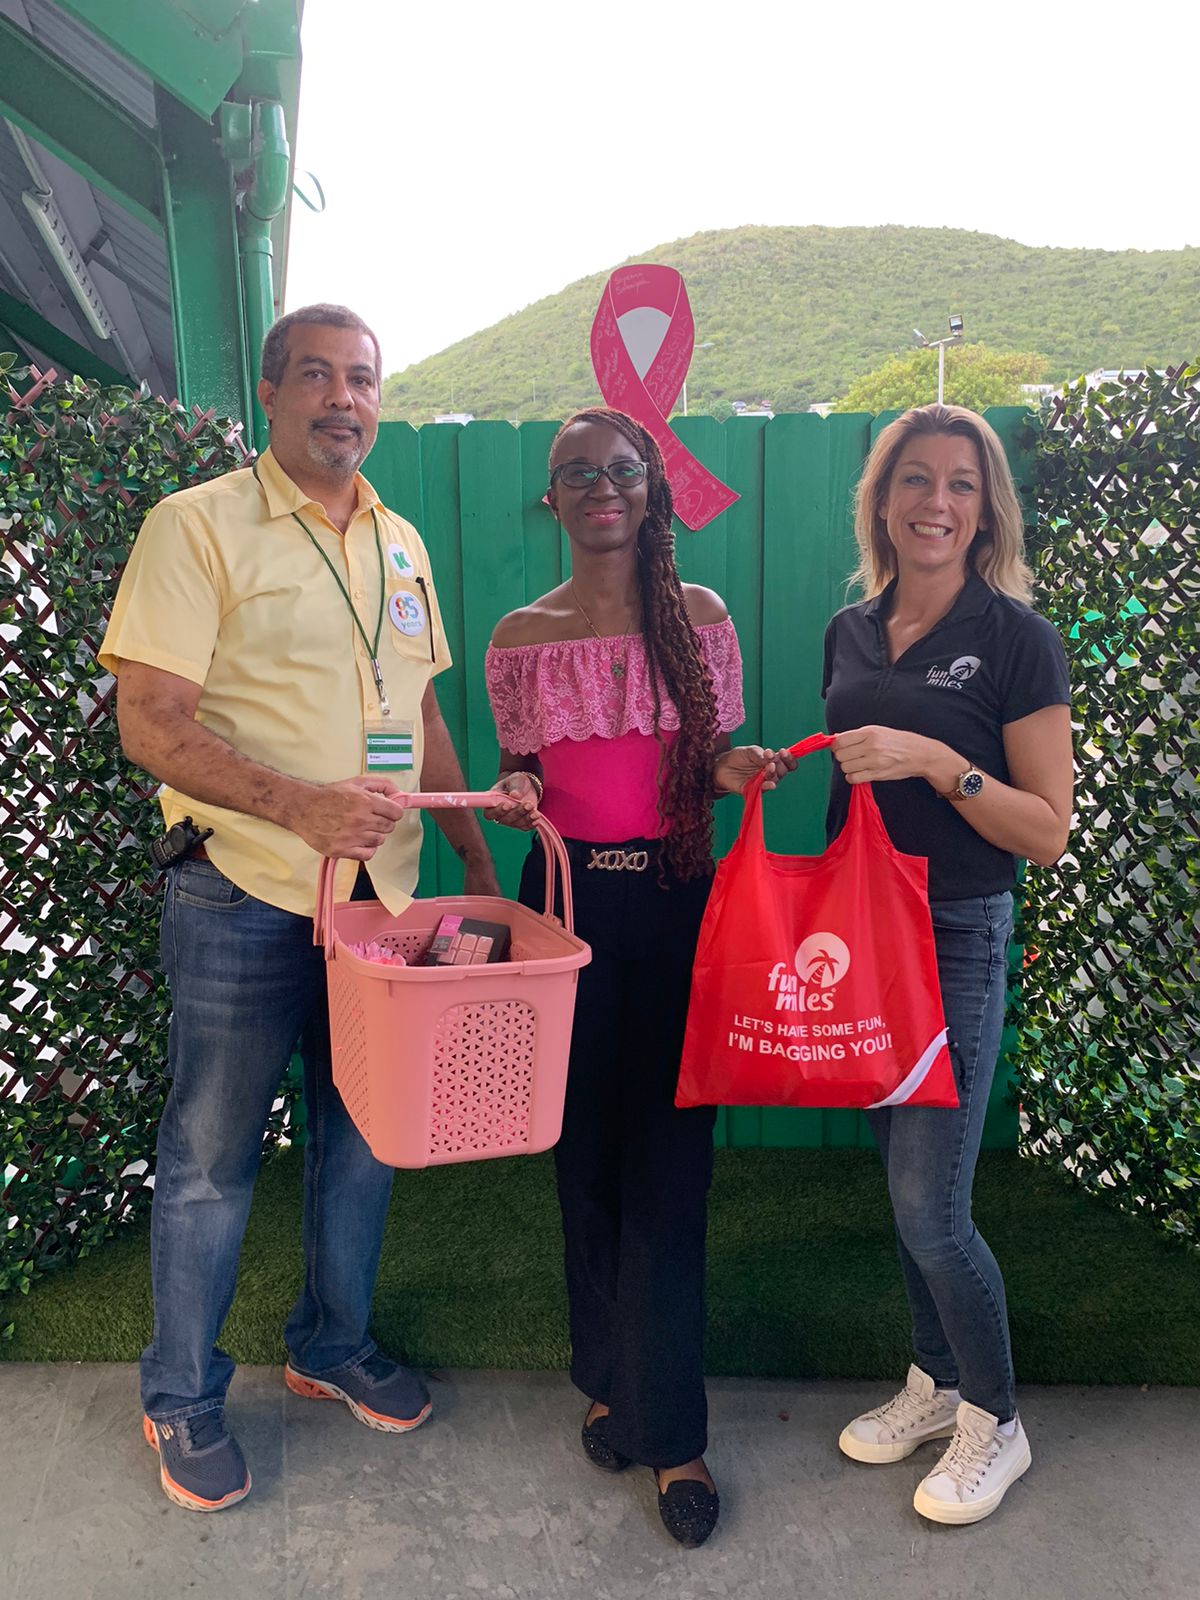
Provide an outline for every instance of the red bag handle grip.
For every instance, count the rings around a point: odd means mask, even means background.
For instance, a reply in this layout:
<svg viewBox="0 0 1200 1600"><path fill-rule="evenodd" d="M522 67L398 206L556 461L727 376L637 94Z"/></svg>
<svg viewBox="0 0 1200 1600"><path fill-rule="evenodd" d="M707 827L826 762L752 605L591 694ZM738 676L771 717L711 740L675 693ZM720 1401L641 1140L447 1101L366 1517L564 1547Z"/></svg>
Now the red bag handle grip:
<svg viewBox="0 0 1200 1600"><path fill-rule="evenodd" d="M802 757L815 751L831 748L835 742L835 736L830 734L817 732L804 738L789 747L787 753L793 756Z"/></svg>
<svg viewBox="0 0 1200 1600"><path fill-rule="evenodd" d="M834 735L818 732L809 735L788 747L786 753L801 758L814 752L831 748L835 741ZM765 777L765 769L746 784L742 792L744 802L748 810L753 801L760 798Z"/></svg>
<svg viewBox="0 0 1200 1600"><path fill-rule="evenodd" d="M563 925L568 933L573 933L573 895L569 864L561 837L548 820L539 813L533 819L545 853L546 865L545 918L552 918L557 874L561 879L563 903ZM436 809L485 808L510 797L503 791L490 790L473 792L398 792L389 797L405 808ZM333 958L334 938L333 916L336 861L322 856L318 878L313 941L315 945L323 945L327 962Z"/></svg>
<svg viewBox="0 0 1200 1600"><path fill-rule="evenodd" d="M758 850L765 851L766 847L762 824L761 803L765 773L759 773L743 789L744 808L741 825L734 849L744 844L754 829ZM879 814L870 783L851 785L850 809L847 824L861 816L861 825L874 829L886 844L889 850L895 851ZM815 752L832 748L835 743L835 735L819 732L805 737L787 748L787 753L800 758Z"/></svg>
<svg viewBox="0 0 1200 1600"><path fill-rule="evenodd" d="M746 784L742 791L744 810L735 848L741 845L754 825L757 817L758 848L766 850L761 821L761 803L765 772L765 768ZM801 758L816 751L831 748L835 738L829 734L818 732L809 735L786 748L788 754Z"/></svg>

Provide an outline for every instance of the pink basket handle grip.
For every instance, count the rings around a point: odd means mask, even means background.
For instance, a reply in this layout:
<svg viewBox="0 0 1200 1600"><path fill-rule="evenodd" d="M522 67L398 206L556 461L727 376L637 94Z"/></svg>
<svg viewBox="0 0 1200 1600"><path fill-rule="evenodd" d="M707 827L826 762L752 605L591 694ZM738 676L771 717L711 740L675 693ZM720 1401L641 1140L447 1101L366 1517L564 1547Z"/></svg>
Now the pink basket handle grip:
<svg viewBox="0 0 1200 1600"><path fill-rule="evenodd" d="M546 880L544 917L552 919L557 875L562 880L563 926L569 934L574 934L572 882L564 844L556 829L544 816L535 813L534 820L546 857ZM405 809L436 809L487 808L508 797L502 790L467 792L432 792L398 793L391 797ZM334 943L333 921L335 860L323 856L319 869L314 926L314 944L323 945L326 961L332 960Z"/></svg>
<svg viewBox="0 0 1200 1600"><path fill-rule="evenodd" d="M326 962L333 960L334 933L333 928L334 883L337 860L322 856L320 863L317 886L313 941L315 945L323 945Z"/></svg>

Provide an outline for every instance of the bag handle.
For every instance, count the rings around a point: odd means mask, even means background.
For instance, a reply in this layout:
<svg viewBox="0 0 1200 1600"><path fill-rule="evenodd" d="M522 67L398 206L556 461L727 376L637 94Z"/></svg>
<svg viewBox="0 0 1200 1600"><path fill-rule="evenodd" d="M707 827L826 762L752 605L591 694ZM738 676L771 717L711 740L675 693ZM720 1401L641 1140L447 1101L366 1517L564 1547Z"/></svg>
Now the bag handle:
<svg viewBox="0 0 1200 1600"><path fill-rule="evenodd" d="M762 793L766 772L760 772L743 789L744 808L741 825L734 848L755 843L761 853L766 849L762 820ZM851 785L850 806L843 832L852 823L873 829L891 852L895 851L878 810L871 783ZM835 743L835 735L818 732L805 737L788 747L787 753L800 758L815 752L832 748Z"/></svg>
<svg viewBox="0 0 1200 1600"><path fill-rule="evenodd" d="M788 748L787 754L801 758L815 751L831 748L835 742L835 736L827 733L816 732L802 739Z"/></svg>
<svg viewBox="0 0 1200 1600"><path fill-rule="evenodd" d="M554 920L553 909L557 875L561 880L563 907L562 924L568 934L574 934L572 882L564 844L554 825L539 813L535 813L533 820L545 853L546 865L546 883L543 916L548 920ZM503 791L494 790L463 792L398 792L390 797L405 809L436 809L487 808L511 797ZM313 943L323 945L327 962L332 959L334 946L333 908L336 860L322 856L318 877Z"/></svg>
<svg viewBox="0 0 1200 1600"><path fill-rule="evenodd" d="M764 769L747 783L742 791L743 813L735 848L748 841L748 836L757 824L757 839L760 849L765 849L761 817L761 805L765 773ZM805 737L787 748L787 754L801 758L814 752L830 748L834 743L834 735L818 732Z"/></svg>

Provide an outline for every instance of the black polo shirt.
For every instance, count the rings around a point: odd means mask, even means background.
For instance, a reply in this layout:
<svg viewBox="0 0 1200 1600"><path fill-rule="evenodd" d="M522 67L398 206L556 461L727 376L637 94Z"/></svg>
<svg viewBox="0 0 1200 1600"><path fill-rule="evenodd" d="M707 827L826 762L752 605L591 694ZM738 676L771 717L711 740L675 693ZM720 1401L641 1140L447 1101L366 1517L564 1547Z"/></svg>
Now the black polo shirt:
<svg viewBox="0 0 1200 1600"><path fill-rule="evenodd" d="M837 733L869 724L900 728L944 742L986 774L1009 782L1002 727L1048 706L1071 703L1065 651L1053 626L1023 603L994 591L973 572L949 612L895 662L889 662L884 624L892 603L896 581L872 600L844 608L830 622L825 633L823 687L828 731ZM985 841L960 815L960 807L940 797L924 778L875 783L874 794L890 837L900 852L928 857L930 899L958 899L1010 890L1016 878L1015 857ZM847 816L850 788L834 762L827 821L828 837L837 836Z"/></svg>

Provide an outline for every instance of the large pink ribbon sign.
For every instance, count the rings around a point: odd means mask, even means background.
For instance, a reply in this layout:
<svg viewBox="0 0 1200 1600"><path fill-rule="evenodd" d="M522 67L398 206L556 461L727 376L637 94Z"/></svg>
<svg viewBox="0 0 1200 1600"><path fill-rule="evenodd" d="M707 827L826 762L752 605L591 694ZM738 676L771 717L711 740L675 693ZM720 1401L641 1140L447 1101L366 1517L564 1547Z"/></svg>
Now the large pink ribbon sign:
<svg viewBox="0 0 1200 1600"><path fill-rule="evenodd" d="M683 387L693 351L695 326L681 273L667 266L648 264L623 267L613 273L605 286L591 331L591 355L598 384L606 404L629 414L653 435L662 452L678 518L692 531L700 529L740 498L704 467L678 439L666 420Z"/></svg>

